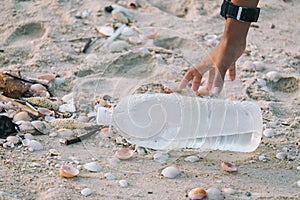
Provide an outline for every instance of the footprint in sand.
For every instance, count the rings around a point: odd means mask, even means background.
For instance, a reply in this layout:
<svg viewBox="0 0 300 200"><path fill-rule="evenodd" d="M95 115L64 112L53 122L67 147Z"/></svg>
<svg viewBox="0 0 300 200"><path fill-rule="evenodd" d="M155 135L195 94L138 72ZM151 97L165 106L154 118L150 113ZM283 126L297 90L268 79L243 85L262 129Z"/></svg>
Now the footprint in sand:
<svg viewBox="0 0 300 200"><path fill-rule="evenodd" d="M36 39L40 38L45 34L46 30L43 24L44 23L38 22L30 22L32 23L28 23L18 26L12 34L6 39L6 43L4 44L11 46L23 46L27 45L32 41Z"/></svg>

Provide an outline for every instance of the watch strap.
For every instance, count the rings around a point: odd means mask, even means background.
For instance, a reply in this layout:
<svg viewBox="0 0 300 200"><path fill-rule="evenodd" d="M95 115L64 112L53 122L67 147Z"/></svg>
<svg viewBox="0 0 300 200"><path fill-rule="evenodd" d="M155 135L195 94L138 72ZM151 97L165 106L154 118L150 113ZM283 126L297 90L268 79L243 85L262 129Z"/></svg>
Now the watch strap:
<svg viewBox="0 0 300 200"><path fill-rule="evenodd" d="M221 11L220 14L225 18L231 18L235 19L239 21L248 22L257 22L259 16L260 10L260 8L250 8L241 6L237 6L233 4L230 0L224 0L224 1L221 7Z"/></svg>

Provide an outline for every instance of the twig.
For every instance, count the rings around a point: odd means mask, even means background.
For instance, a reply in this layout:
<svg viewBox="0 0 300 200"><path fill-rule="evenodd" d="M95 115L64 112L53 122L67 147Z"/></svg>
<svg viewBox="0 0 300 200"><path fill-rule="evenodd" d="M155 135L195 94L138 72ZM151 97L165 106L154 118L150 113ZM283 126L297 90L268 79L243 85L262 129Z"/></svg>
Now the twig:
<svg viewBox="0 0 300 200"><path fill-rule="evenodd" d="M92 40L93 39L89 38L82 50L83 53L86 53L88 48L92 45Z"/></svg>
<svg viewBox="0 0 300 200"><path fill-rule="evenodd" d="M66 145L74 144L80 142L85 139L93 135L99 131L99 127L100 128L104 126L97 126L98 128L89 132L85 134L83 134L79 136L69 139L65 139L65 140L61 142Z"/></svg>
<svg viewBox="0 0 300 200"><path fill-rule="evenodd" d="M39 116L39 115L38 111L34 110L31 108L30 108L27 106L15 101L15 100L12 99L1 94L0 95L0 100L2 100L8 102L9 102L23 110L24 110L37 117Z"/></svg>

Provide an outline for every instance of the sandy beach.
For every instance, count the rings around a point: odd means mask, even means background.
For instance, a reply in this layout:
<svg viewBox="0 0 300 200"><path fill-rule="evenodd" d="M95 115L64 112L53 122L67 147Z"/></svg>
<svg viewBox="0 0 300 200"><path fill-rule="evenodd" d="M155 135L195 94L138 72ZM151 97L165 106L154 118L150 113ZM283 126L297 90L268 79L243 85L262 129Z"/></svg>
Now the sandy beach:
<svg viewBox="0 0 300 200"><path fill-rule="evenodd" d="M129 143L115 130L108 131L99 129L97 133L75 144L67 145L60 143L68 133L73 136L84 134L90 131L85 125L96 125L97 106L114 106L125 96L136 93L156 92L165 93L178 93L199 98L190 88L182 91L178 91L178 84L189 67L201 61L216 44L221 39L225 22L219 14L222 1L173 0L105 1L88 0L84 1L74 0L12 0L0 2L0 69L1 75L0 86L5 81L3 77L4 72L17 75L27 80L44 82L52 99L60 108L48 108L56 114L50 118L67 118L75 120L74 124L51 123L46 116L38 117L29 113L28 121L45 121L49 126L40 131L35 130L27 136L43 145L41 150L31 151L26 145L19 143L12 147L5 145L6 139L1 140L0 153L0 199L22 200L29 199L153 199L183 200L188 199L188 192L197 186L205 189L216 188L223 192L218 197L205 199L300 199L300 193L300 53L300 0L265 0L260 2L261 13L258 22L251 25L248 36L246 50L237 63L237 79L232 82L226 77L223 92L216 98L220 99L255 102L261 108L263 119L263 132L261 144L254 152L246 153L223 151L215 151L203 152L198 149L180 149L165 151L158 151L135 146ZM0 99L1 115L12 118L23 109ZM79 174L72 178L60 177L59 170L64 163L70 163L79 170ZM125 147L136 150L130 159L120 160L115 157L115 151ZM160 171L169 166L175 166L181 173L171 180L162 176ZM236 172L230 173L223 170L221 166L222 161L233 163L237 168ZM93 173L85 168L85 163L96 162L102 169ZM88 187L92 193L85 195L81 191ZM192 162L185 159L191 156L197 159ZM49 74L54 76L50 79L44 78ZM54 148L59 154L52 154Z"/></svg>

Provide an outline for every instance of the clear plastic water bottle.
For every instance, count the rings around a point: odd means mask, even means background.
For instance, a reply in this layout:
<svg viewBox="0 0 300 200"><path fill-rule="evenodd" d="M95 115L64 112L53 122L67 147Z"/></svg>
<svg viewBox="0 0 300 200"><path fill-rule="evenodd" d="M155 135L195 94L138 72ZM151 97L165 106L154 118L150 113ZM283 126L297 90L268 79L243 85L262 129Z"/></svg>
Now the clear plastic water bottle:
<svg viewBox="0 0 300 200"><path fill-rule="evenodd" d="M97 118L97 123L104 125L113 125L130 143L145 147L159 150L166 149L191 148L195 148L201 151L214 150L226 150L244 152L250 152L255 150L258 146L261 140L262 134L262 115L259 106L251 102L230 101L217 99L207 99L196 97L190 97L177 94L165 94L158 93L154 94L137 94L123 98L116 107L110 109L101 107L98 109Z"/></svg>

